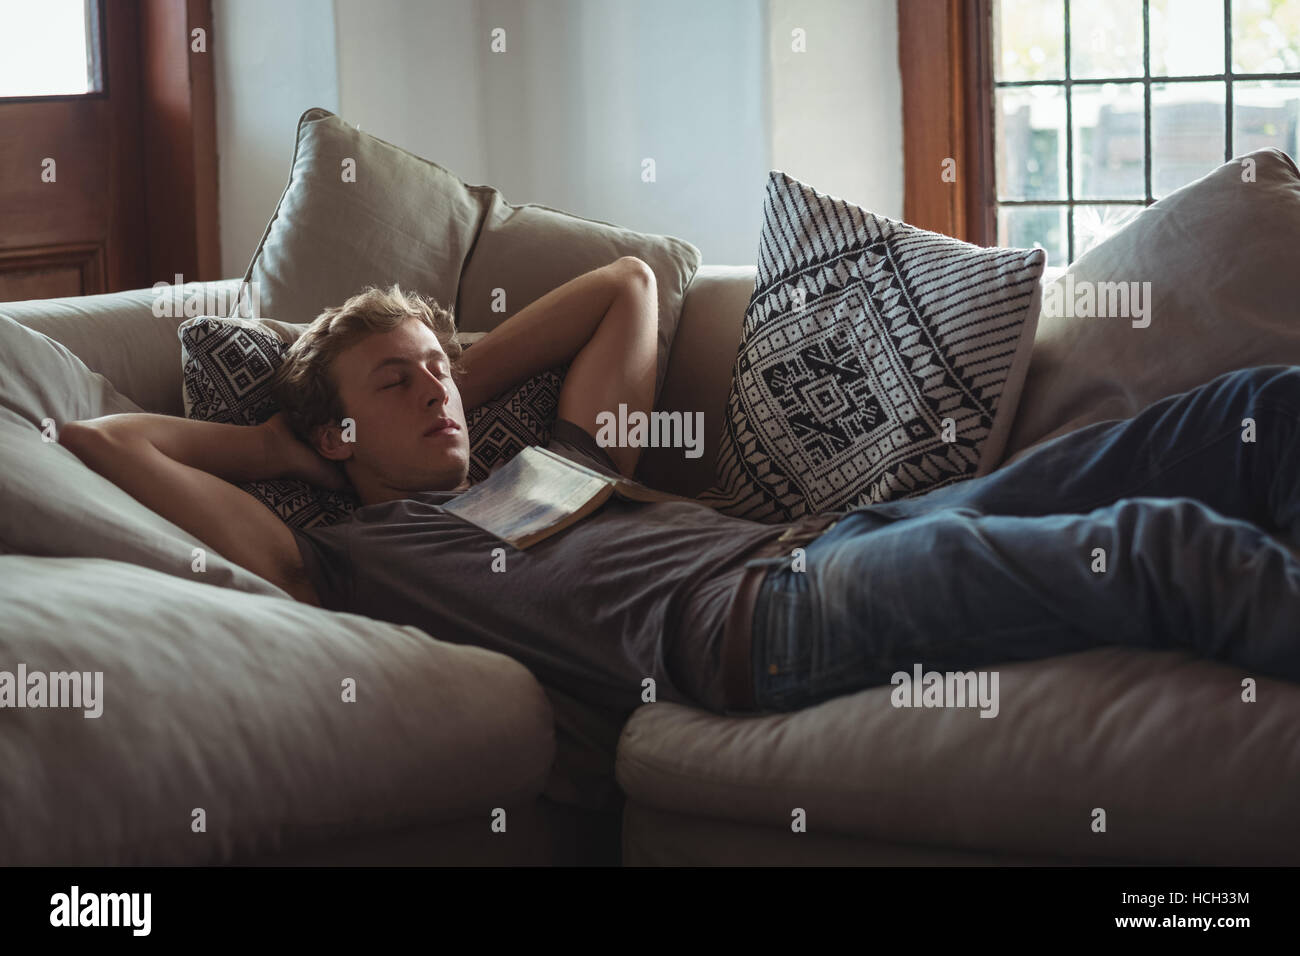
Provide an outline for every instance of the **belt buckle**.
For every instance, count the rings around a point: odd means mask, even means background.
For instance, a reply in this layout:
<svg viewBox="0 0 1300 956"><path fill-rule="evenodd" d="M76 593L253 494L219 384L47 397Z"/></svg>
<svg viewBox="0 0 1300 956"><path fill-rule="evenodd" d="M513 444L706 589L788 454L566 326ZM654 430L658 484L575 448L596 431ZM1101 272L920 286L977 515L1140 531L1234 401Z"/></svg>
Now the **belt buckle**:
<svg viewBox="0 0 1300 956"><path fill-rule="evenodd" d="M810 525L806 524L802 526L796 525L786 529L775 541L782 542L798 539L802 537L810 541L833 528L838 522L838 518L826 523L823 518L819 524L816 518Z"/></svg>

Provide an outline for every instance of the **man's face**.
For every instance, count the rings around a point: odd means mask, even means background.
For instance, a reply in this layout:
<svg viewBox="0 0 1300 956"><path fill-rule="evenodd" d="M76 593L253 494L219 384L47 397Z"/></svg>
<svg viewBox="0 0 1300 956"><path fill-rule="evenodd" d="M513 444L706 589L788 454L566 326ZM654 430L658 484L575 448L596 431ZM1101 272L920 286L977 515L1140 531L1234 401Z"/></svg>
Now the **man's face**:
<svg viewBox="0 0 1300 956"><path fill-rule="evenodd" d="M355 421L355 442L340 442L340 430L332 428L322 441L325 456L349 462L348 475L364 503L404 497L413 492L462 490L469 470L469 440L460 394L451 374L449 362L434 332L413 317L391 332L371 334L336 357L332 371L346 415ZM440 420L451 419L452 427L434 431Z"/></svg>

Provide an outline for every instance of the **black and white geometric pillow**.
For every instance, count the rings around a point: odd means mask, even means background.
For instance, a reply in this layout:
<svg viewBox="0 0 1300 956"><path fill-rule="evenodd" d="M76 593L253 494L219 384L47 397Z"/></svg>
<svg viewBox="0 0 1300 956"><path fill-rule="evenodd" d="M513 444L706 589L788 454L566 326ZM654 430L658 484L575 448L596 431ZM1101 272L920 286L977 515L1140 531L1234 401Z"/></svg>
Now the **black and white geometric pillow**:
<svg viewBox="0 0 1300 956"><path fill-rule="evenodd" d="M251 426L267 421L278 409L270 391L274 376L291 344L255 319L200 317L184 321L178 328L182 351L184 412L188 419ZM243 482L237 485L263 503L290 527L303 528L336 523L349 517L360 501L352 491L336 492L296 479Z"/></svg>
<svg viewBox="0 0 1300 956"><path fill-rule="evenodd" d="M992 471L1001 458L1028 366L1041 294L1039 281L1046 259L1043 250L982 248L873 214L774 170L769 174L754 289L745 315L716 465L717 482L697 498L733 516L771 523L913 496Z"/></svg>
<svg viewBox="0 0 1300 956"><path fill-rule="evenodd" d="M187 418L253 426L267 420L278 410L271 393L272 379L291 343L262 321L237 318L199 317L182 322L178 329L182 346L184 410ZM466 413L470 437L470 484L478 482L530 444L545 445L550 439L557 418L559 394L567 364L539 374ZM267 480L239 484L291 526L300 528L337 523L348 518L360 503L353 492L337 492L297 480ZM457 334L463 348L468 349L483 333Z"/></svg>
<svg viewBox="0 0 1300 956"><path fill-rule="evenodd" d="M471 485L483 480L529 445L546 445L550 441L558 415L558 401L563 382L571 363L566 363L538 374L514 389L508 390L466 413L471 453L468 480ZM462 347L468 350L471 343L462 341Z"/></svg>

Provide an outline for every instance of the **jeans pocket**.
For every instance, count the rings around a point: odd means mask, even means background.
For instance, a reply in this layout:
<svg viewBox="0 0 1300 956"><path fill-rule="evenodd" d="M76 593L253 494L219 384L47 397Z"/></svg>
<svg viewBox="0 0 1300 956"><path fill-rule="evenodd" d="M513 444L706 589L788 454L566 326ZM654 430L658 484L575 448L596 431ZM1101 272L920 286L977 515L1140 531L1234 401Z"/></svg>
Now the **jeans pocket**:
<svg viewBox="0 0 1300 956"><path fill-rule="evenodd" d="M768 577L760 594L755 616L754 666L754 682L756 702L761 709L785 710L795 706L807 689L812 659L811 606L809 596L801 587L802 582L792 579L789 574L775 572Z"/></svg>
<svg viewBox="0 0 1300 956"><path fill-rule="evenodd" d="M769 619L771 630L771 661L783 672L807 672L812 658L812 643L815 635L812 630L807 595L796 591L782 590L773 595L773 599L769 604Z"/></svg>

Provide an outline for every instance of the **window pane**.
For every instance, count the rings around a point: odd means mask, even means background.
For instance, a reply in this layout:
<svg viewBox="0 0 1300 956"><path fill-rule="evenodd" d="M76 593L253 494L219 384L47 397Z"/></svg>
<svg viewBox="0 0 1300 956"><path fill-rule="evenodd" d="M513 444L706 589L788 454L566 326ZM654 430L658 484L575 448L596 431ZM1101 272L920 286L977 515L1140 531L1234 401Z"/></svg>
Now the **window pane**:
<svg viewBox="0 0 1300 956"><path fill-rule="evenodd" d="M1154 197L1159 198L1212 171L1225 162L1225 116L1226 84L1220 82L1152 84L1152 189Z"/></svg>
<svg viewBox="0 0 1300 956"><path fill-rule="evenodd" d="M1064 0L994 0L993 19L993 49L999 51L994 57L995 79L1001 81L1064 80Z"/></svg>
<svg viewBox="0 0 1300 956"><path fill-rule="evenodd" d="M89 79L87 37L86 0L0 0L0 97L82 94L95 91Z"/></svg>
<svg viewBox="0 0 1300 956"><path fill-rule="evenodd" d="M1233 69L1238 72L1273 73L1300 71L1300 3L1295 0L1233 0L1232 8L1233 30Z"/></svg>
<svg viewBox="0 0 1300 956"><path fill-rule="evenodd" d="M1044 248L1047 253L1048 266L1067 264L1067 214L1065 206L1000 206L998 212L998 227L999 245L1006 247L1029 248L1036 246Z"/></svg>
<svg viewBox="0 0 1300 956"><path fill-rule="evenodd" d="M1077 79L1143 76L1143 32L1141 0L1089 0L1071 3L1071 77Z"/></svg>
<svg viewBox="0 0 1300 956"><path fill-rule="evenodd" d="M1065 199L1065 166L1066 116L1064 87L1006 87L997 91L996 153L998 196L1004 199Z"/></svg>
<svg viewBox="0 0 1300 956"><path fill-rule="evenodd" d="M1294 158L1300 156L1300 81L1281 81L1275 82L1253 81L1235 83L1233 112L1234 126L1233 155L1240 156L1257 149L1273 146L1280 148Z"/></svg>
<svg viewBox="0 0 1300 956"><path fill-rule="evenodd" d="M1146 207L1142 205L1080 205L1074 209L1074 233L1075 239L1074 250L1076 259L1095 246L1111 236Z"/></svg>
<svg viewBox="0 0 1300 956"><path fill-rule="evenodd" d="M1225 57L1224 30L1224 5L1222 0L1151 0L1149 11L1151 36L1150 63L1152 76L1182 76L1215 75L1224 73Z"/></svg>
<svg viewBox="0 0 1300 956"><path fill-rule="evenodd" d="M1081 86L1073 88L1074 159L1075 198L1094 199L1145 199L1144 136L1144 102L1142 84L1105 84L1100 86Z"/></svg>

